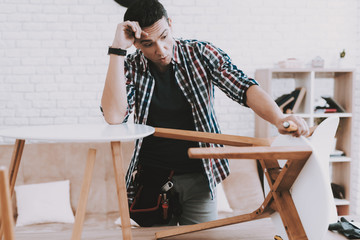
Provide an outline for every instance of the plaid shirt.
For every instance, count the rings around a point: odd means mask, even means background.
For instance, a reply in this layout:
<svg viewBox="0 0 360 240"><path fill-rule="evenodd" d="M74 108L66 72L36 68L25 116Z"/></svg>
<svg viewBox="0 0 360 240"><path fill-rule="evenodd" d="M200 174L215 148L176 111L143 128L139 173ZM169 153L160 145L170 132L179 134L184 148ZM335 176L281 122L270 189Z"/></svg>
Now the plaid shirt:
<svg viewBox="0 0 360 240"><path fill-rule="evenodd" d="M215 114L213 105L214 97L214 85L221 89L230 98L242 105L246 106L246 90L251 86L258 83L254 80L249 78L233 64L227 54L220 49L209 43L193 40L183 40L175 39L172 60L172 64L176 80L181 89L191 106L196 131L220 133L219 126ZM127 115L124 121L125 122L134 109L134 121L138 124L146 124L155 83L154 78L150 72L147 60L141 51L138 49L135 53L128 55L125 61L125 72L128 103ZM203 164L209 183L209 187L213 196L216 184L225 179L230 173L228 159L203 159ZM136 140L135 149L126 177L126 181L128 189L132 182L132 175L138 162L138 157L142 141L142 139ZM200 147L218 146L215 144L209 144L199 143Z"/></svg>

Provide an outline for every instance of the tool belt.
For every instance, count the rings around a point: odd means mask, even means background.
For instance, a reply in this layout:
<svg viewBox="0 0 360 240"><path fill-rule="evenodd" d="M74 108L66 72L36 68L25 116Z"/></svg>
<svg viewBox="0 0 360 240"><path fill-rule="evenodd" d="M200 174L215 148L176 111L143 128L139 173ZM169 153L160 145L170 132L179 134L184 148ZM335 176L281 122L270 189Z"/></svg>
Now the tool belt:
<svg viewBox="0 0 360 240"><path fill-rule="evenodd" d="M129 208L130 214L130 218L142 227L150 227L157 224L165 225L169 223L174 211L174 206L176 201L175 192L172 188L173 187L172 178L174 171L172 170L163 170L151 167L144 167L139 165L135 177L135 198Z"/></svg>

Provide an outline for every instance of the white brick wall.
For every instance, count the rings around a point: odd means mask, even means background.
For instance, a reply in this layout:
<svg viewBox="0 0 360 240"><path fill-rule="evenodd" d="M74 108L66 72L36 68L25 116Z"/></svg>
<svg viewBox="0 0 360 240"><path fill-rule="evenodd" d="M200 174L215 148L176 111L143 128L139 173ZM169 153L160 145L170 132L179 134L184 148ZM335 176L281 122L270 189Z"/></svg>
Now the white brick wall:
<svg viewBox="0 0 360 240"><path fill-rule="evenodd" d="M351 212L357 215L360 215L360 155L360 147L359 149L360 143L360 48L358 48L356 52L356 66L357 70L355 86L354 93L355 97L354 104L354 117L353 138L354 142L352 152L353 159L351 167ZM357 24L357 41L358 43L360 40L360 4L359 1L357 6L358 12L357 19L358 17Z"/></svg>
<svg viewBox="0 0 360 240"><path fill-rule="evenodd" d="M95 123L104 121L98 109L108 63L107 48L112 42L116 24L122 20L125 9L110 0L64 0L60 1L44 0L0 0L0 127L28 125L75 123ZM173 20L174 32L176 37L193 38L210 41L227 52L240 69L253 78L256 68L272 67L276 62L291 57L296 57L308 63L318 55L325 59L326 66L335 66L341 49L346 49L348 62L354 66L360 67L360 50L358 43L360 39L360 8L357 0L340 1L336 0L275 0L271 1L257 0L182 0L162 0ZM239 106L217 91L216 107L223 132L250 136L254 134L254 117L252 111ZM360 176L359 151L354 148L353 186L352 203L356 212L360 212L360 207L357 203L360 199ZM359 124L360 106L356 102L354 118L354 142L359 146L360 128ZM360 73L357 73L356 96L360 95Z"/></svg>
<svg viewBox="0 0 360 240"><path fill-rule="evenodd" d="M0 10L0 26L1 32L0 59L0 106L1 116L0 121L1 127L16 125L28 125L64 123L98 122L103 121L98 107L107 67L108 58L106 54L107 47L111 42L117 22L121 21L124 10L113 1L40 1L30 0L18 1L2 0Z"/></svg>

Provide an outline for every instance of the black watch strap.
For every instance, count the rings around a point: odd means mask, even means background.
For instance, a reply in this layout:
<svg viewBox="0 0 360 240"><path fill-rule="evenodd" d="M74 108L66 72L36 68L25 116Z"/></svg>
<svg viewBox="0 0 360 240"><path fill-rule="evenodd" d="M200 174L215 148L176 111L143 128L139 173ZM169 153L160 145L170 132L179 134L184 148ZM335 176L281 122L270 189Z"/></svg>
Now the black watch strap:
<svg viewBox="0 0 360 240"><path fill-rule="evenodd" d="M109 47L108 54L108 55L113 54L121 56L126 56L127 52L127 51L120 48L115 48Z"/></svg>

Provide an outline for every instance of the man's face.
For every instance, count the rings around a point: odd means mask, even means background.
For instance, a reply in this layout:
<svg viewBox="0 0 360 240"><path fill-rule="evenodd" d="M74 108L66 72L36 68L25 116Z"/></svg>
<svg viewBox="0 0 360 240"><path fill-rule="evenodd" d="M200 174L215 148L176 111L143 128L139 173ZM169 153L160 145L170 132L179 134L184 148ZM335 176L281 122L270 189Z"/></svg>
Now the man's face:
<svg viewBox="0 0 360 240"><path fill-rule="evenodd" d="M155 64L160 71L164 71L170 63L172 58L173 48L174 43L173 41L171 25L171 21L169 18L169 23L164 17L150 26L142 29L144 31L149 34L146 36L142 35L142 37L136 40L135 44L136 48L140 48L143 53L145 57Z"/></svg>

